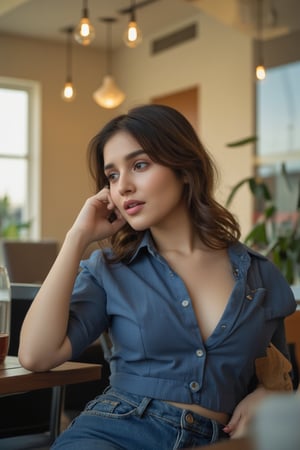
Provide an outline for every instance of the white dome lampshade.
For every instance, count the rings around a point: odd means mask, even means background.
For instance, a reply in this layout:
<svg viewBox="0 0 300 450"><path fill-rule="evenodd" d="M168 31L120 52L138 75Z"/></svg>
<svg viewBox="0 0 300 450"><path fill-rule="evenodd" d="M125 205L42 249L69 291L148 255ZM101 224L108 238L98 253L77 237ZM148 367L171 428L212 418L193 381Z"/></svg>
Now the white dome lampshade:
<svg viewBox="0 0 300 450"><path fill-rule="evenodd" d="M125 95L118 87L115 82L114 78L110 75L104 76L102 85L93 93L93 98L97 104L104 108L111 109L118 107L125 99Z"/></svg>

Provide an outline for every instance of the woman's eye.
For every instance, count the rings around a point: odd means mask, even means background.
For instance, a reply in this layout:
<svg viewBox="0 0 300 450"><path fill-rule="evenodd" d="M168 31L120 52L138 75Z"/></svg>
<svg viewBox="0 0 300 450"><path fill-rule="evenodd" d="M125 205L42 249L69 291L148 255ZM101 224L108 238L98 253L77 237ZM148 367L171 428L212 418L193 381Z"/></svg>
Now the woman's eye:
<svg viewBox="0 0 300 450"><path fill-rule="evenodd" d="M145 168L149 165L148 162L142 161L138 161L140 162L136 162L134 166L134 169L137 170L141 170Z"/></svg>
<svg viewBox="0 0 300 450"><path fill-rule="evenodd" d="M116 173L109 173L111 174L107 174L106 179L107 177L108 182L112 182L116 180L118 176L118 174Z"/></svg>

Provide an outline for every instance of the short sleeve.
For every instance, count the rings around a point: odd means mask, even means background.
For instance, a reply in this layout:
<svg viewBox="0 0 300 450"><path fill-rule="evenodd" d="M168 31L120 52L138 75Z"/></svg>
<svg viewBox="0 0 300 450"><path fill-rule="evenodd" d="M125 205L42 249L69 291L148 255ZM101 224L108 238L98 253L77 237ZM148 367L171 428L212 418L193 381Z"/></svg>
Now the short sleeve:
<svg viewBox="0 0 300 450"><path fill-rule="evenodd" d="M68 328L67 333L72 345L72 356L73 358L81 354L84 349L96 339L100 336L103 331L108 327L108 319L106 311L106 295L101 282L101 266L103 262L100 251L96 251L91 255L90 259L81 262L81 269L76 279L74 286L71 301Z"/></svg>
<svg viewBox="0 0 300 450"><path fill-rule="evenodd" d="M284 318L294 312L296 308L296 301L292 290L287 281L278 268L270 261L265 259L259 261L260 273L262 279L262 283L267 292L266 305L266 311L267 319Z"/></svg>

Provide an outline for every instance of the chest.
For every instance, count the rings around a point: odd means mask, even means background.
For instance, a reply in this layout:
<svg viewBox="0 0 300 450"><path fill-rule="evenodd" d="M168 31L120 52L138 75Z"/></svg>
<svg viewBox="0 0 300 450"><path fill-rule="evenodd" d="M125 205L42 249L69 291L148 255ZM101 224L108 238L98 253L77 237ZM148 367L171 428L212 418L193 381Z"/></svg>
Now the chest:
<svg viewBox="0 0 300 450"><path fill-rule="evenodd" d="M189 294L202 337L205 341L210 336L217 325L225 309L234 286L235 281L233 276L232 269L227 253L223 252L217 254L216 257L185 259L177 259L171 261L171 265L178 275L182 279Z"/></svg>
<svg viewBox="0 0 300 450"><path fill-rule="evenodd" d="M144 265L132 265L127 268L117 269L105 277L104 289L107 293L106 311L110 319L110 325L116 350L130 352L130 359L139 358L138 354L151 360L164 359L175 365L174 355L186 355L199 346L199 332L203 340L208 342L208 349L215 348L218 355L222 354L224 346L228 349L234 344L234 354L247 354L253 346L253 332L260 343L267 342L273 331L268 330L264 305L265 289L258 289L248 301L246 279L240 273L238 279L233 276L231 263L226 256L218 255L215 261L209 259L205 262L194 259L191 264L183 258L174 258L173 264L147 259ZM273 320L267 323L272 326Z"/></svg>

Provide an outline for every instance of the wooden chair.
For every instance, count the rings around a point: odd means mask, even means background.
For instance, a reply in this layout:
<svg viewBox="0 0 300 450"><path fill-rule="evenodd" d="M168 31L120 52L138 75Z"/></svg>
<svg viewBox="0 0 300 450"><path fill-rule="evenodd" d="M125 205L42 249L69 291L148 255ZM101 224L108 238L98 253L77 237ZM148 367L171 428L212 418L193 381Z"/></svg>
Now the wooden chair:
<svg viewBox="0 0 300 450"><path fill-rule="evenodd" d="M286 336L290 351L291 357L292 363L293 361L293 366L298 368L298 373L293 375L297 378L299 385L300 373L300 309L295 311L292 315L287 317L285 320Z"/></svg>
<svg viewBox="0 0 300 450"><path fill-rule="evenodd" d="M38 284L42 283L46 277L58 253L58 242L54 240L27 241L17 240L11 240L7 239L1 241L4 265L7 267L8 274L11 282L19 283Z"/></svg>

